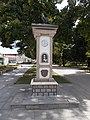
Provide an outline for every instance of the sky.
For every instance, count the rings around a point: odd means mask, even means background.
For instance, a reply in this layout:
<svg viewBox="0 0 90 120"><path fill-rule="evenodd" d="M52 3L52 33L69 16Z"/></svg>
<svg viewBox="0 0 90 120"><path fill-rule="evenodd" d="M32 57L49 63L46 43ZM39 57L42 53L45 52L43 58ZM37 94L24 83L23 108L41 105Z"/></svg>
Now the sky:
<svg viewBox="0 0 90 120"><path fill-rule="evenodd" d="M18 54L17 49L18 51L18 48L10 49L11 48L6 48L1 46L1 41L0 44L0 53L5 54L10 54L8 53L13 54Z"/></svg>
<svg viewBox="0 0 90 120"><path fill-rule="evenodd" d="M7 48L0 46L0 53L5 54L18 54L17 49L17 48L12 49L8 48Z"/></svg>
<svg viewBox="0 0 90 120"><path fill-rule="evenodd" d="M5 54L10 54L8 53L13 54L17 54L18 52L17 53L18 48L11 49L9 48L5 48L4 46L4 49L1 45L1 41L0 44L0 53ZM58 4L56 5L59 10L64 8L64 7L68 5L68 4L67 0L65 0L60 4Z"/></svg>
<svg viewBox="0 0 90 120"><path fill-rule="evenodd" d="M68 5L68 4L67 0L62 0L64 1L60 4L58 4L56 5L59 10L63 9L64 7Z"/></svg>

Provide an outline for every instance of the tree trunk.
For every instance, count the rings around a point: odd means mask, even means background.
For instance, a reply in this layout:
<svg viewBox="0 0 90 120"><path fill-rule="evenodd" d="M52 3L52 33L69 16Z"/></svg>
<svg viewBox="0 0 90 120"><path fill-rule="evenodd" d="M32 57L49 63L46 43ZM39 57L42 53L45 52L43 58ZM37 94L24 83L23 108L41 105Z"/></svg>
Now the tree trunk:
<svg viewBox="0 0 90 120"><path fill-rule="evenodd" d="M88 58L87 63L87 67L90 68L90 58Z"/></svg>
<svg viewBox="0 0 90 120"><path fill-rule="evenodd" d="M62 62L64 68L65 66L65 59L63 57Z"/></svg>

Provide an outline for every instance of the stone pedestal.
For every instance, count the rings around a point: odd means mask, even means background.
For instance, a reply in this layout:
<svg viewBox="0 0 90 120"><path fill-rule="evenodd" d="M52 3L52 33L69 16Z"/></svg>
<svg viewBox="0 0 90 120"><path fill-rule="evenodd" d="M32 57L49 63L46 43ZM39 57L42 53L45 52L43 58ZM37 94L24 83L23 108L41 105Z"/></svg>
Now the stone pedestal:
<svg viewBox="0 0 90 120"><path fill-rule="evenodd" d="M54 79L53 79L47 82L35 82L34 79L31 81L32 89L32 95L35 96L50 96L57 95L57 84L58 86L57 81L56 83Z"/></svg>
<svg viewBox="0 0 90 120"><path fill-rule="evenodd" d="M36 78L31 82L32 88L32 95L39 96L45 96L56 95L57 93L57 84L53 78L52 77L52 57L53 41L53 36L54 36L56 32L58 27L57 25L45 24L32 24L32 28L34 36L36 40L36 53L37 51L36 57L37 61L36 70Z"/></svg>

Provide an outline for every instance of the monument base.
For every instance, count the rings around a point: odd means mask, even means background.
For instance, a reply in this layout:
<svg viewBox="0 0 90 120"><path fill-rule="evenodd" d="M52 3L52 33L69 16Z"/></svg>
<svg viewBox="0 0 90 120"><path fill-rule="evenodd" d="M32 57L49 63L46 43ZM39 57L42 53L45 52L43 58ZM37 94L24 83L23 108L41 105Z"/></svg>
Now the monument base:
<svg viewBox="0 0 90 120"><path fill-rule="evenodd" d="M32 90L32 96L52 96L57 95L57 86L58 84L53 78L51 79L47 82L43 81L38 81L36 82L33 78L31 82Z"/></svg>
<svg viewBox="0 0 90 120"><path fill-rule="evenodd" d="M21 86L23 85L19 85L22 87L18 87L20 88L12 99L12 101L10 101L10 107L12 111L12 109L16 109L19 110L17 109L32 110L42 110L57 109L66 109L79 108L79 101L73 96L72 95L70 91L65 91L64 87L62 90L62 88L63 86L58 85L57 88L58 95L52 96L32 96L32 90L31 86L25 85L27 86L23 87ZM69 89L72 87L67 85L67 87L71 87Z"/></svg>

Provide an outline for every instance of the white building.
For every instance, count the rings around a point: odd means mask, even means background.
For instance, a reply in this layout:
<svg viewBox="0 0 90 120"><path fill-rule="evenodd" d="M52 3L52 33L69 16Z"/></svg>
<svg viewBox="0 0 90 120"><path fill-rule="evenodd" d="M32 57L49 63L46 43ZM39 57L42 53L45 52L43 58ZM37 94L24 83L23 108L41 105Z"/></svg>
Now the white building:
<svg viewBox="0 0 90 120"><path fill-rule="evenodd" d="M8 48L3 48L1 45L0 47L0 51L2 64L6 65L9 64L16 64L16 60L17 52L15 50Z"/></svg>
<svg viewBox="0 0 90 120"><path fill-rule="evenodd" d="M21 55L17 55L16 58L16 62L19 63L31 63L31 58L26 57L24 54L19 54Z"/></svg>
<svg viewBox="0 0 90 120"><path fill-rule="evenodd" d="M31 63L31 58L26 57L24 54L22 54L18 55L17 51L9 48L4 48L0 46L0 64L5 64L3 65L11 64L24 63Z"/></svg>

